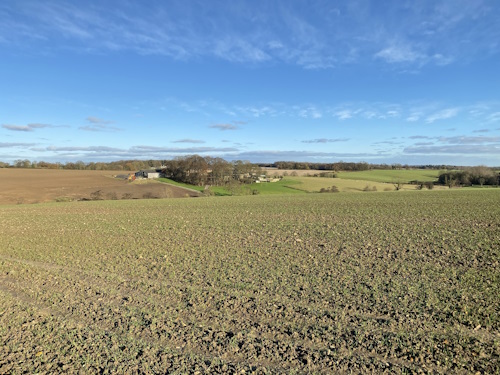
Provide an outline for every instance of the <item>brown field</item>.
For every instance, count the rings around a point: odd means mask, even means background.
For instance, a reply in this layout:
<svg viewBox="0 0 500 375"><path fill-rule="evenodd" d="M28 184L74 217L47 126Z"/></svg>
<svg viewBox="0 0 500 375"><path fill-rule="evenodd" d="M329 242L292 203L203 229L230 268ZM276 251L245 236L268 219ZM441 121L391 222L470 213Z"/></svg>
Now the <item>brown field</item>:
<svg viewBox="0 0 500 375"><path fill-rule="evenodd" d="M159 198L173 198L191 196L198 196L197 192L153 181L136 181L132 183L122 179L115 178L113 176L127 174L127 172L119 171L69 170L25 169L5 168L0 170L0 204L40 203L54 201L67 201L87 199L98 197L105 199L122 199Z"/></svg>
<svg viewBox="0 0 500 375"><path fill-rule="evenodd" d="M306 170L284 169L280 169L272 167L263 167L262 170L263 172L267 172L267 175L272 176L288 176L293 174L295 176L307 176L317 174L324 172L331 172L333 171L318 170L310 169Z"/></svg>

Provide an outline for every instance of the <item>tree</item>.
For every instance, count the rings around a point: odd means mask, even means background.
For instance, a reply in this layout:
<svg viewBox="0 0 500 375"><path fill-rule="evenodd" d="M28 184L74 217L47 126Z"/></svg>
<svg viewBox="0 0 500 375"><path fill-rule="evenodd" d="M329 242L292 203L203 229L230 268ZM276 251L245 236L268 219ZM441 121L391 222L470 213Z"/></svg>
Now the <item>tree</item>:
<svg viewBox="0 0 500 375"><path fill-rule="evenodd" d="M261 168L258 166L247 161L237 160L233 162L233 173L234 179L239 181L246 182L252 182L252 176L261 173Z"/></svg>
<svg viewBox="0 0 500 375"><path fill-rule="evenodd" d="M192 156L179 157L167 163L164 172L166 176L174 180L200 186L206 185L208 181L208 174L209 166L206 160L202 157L198 155L190 155Z"/></svg>
<svg viewBox="0 0 500 375"><path fill-rule="evenodd" d="M209 177L209 181L211 185L222 185L228 183L233 177L233 168L231 164L223 159L218 157L214 158L210 157L205 158L210 170Z"/></svg>

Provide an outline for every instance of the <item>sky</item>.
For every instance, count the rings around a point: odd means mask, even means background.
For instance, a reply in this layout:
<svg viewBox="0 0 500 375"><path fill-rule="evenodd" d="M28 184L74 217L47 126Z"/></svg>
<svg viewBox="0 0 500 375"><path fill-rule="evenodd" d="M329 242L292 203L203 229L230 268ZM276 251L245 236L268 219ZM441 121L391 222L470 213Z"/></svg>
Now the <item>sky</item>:
<svg viewBox="0 0 500 375"><path fill-rule="evenodd" d="M496 0L341 0L204 0L126 1L1 0L0 4L0 161L9 162L20 159L55 162L167 159L193 154L262 163L280 161L397 163L415 165L431 164L500 166L500 2Z"/></svg>

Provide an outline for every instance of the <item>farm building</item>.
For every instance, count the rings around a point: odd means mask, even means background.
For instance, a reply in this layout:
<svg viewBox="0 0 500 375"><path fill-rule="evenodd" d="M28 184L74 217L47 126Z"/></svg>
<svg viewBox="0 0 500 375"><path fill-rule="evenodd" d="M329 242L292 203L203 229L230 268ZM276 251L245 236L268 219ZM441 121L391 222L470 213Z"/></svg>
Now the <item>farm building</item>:
<svg viewBox="0 0 500 375"><path fill-rule="evenodd" d="M254 182L257 183L273 182L277 182L281 180L281 178L272 178L265 175L260 175L262 176L258 176Z"/></svg>
<svg viewBox="0 0 500 375"><path fill-rule="evenodd" d="M151 169L147 170L141 170L135 173L135 177L138 178L152 179L161 177L161 169Z"/></svg>

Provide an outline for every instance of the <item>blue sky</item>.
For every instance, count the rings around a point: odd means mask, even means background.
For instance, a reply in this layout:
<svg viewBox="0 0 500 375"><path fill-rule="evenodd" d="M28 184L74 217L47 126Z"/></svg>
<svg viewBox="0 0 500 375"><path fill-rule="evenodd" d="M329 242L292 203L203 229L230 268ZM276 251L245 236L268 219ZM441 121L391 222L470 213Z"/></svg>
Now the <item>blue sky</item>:
<svg viewBox="0 0 500 375"><path fill-rule="evenodd" d="M167 159L189 154L264 162L287 160L319 162L348 161L419 164L500 165L500 2L495 0L365 1L232 0L222 1L110 1L4 0L0 4L0 160L10 162L19 159L54 161L107 161L123 159Z"/></svg>

